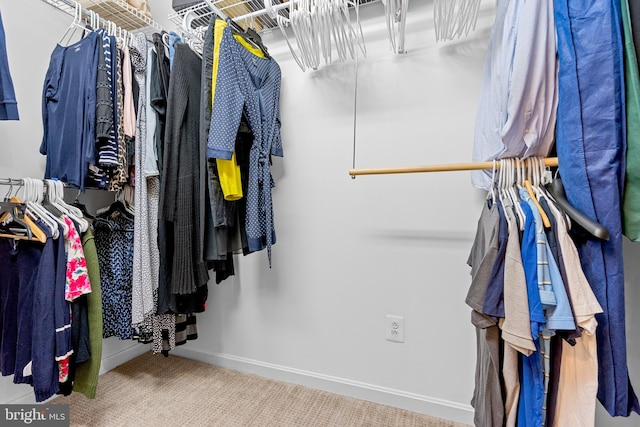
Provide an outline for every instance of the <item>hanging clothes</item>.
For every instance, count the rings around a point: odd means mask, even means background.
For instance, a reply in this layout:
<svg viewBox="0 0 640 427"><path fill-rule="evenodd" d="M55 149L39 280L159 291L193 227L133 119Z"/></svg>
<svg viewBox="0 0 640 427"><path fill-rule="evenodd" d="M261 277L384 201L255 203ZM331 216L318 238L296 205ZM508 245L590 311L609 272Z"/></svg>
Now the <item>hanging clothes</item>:
<svg viewBox="0 0 640 427"><path fill-rule="evenodd" d="M6 39L1 12L0 15L0 120L19 120L19 116L18 105L15 94L12 77L10 71L6 47Z"/></svg>
<svg viewBox="0 0 640 427"><path fill-rule="evenodd" d="M234 153L237 134L243 111L246 112L248 122L254 138L250 151L246 214L246 226L249 251L254 252L267 248L269 261L271 265L271 246L276 242L271 195L271 190L275 185L270 172L270 155L283 156L280 134L280 123L279 102L281 78L280 68L273 58L265 58L257 48L249 50L246 41L244 46L234 38L231 28L220 20L221 36L214 36L214 43L219 43L219 54L217 60L217 69L214 63L216 86L213 92L213 100L210 130L207 147L207 157L226 160L231 160Z"/></svg>
<svg viewBox="0 0 640 427"><path fill-rule="evenodd" d="M125 61L123 48L124 44L122 40L117 40L116 47L116 52L114 64L115 66L115 88L114 118L116 125L117 161L117 165L110 170L109 181L109 191L120 191L127 182L128 178L127 142L124 123L125 119L124 102L125 94L123 69L126 67L124 61ZM130 61L128 65L130 71ZM126 60L129 60L127 56Z"/></svg>
<svg viewBox="0 0 640 427"><path fill-rule="evenodd" d="M103 214L94 224L95 228L95 242L99 260L100 278L102 290L103 324L103 338L115 336L121 339L130 339L133 335L131 306L132 308L132 294L134 222L133 218L120 210L116 210L112 212Z"/></svg>
<svg viewBox="0 0 640 427"><path fill-rule="evenodd" d="M555 0L555 16L558 40L559 73L558 77L559 95L556 142L561 174L565 187L568 201L587 216L606 227L610 235L609 241L588 240L580 243L578 249L585 274L604 312L596 316L598 324L596 332L598 349L599 383L598 398L611 415L628 416L631 411L640 412L640 405L629 380L626 355L624 288L621 222L620 216L610 214L619 211L624 186L626 138L621 18L620 3L601 0L574 3L563 0Z"/></svg>
<svg viewBox="0 0 640 427"><path fill-rule="evenodd" d="M40 148L40 153L47 156L46 161L45 178L56 178L84 191L88 172L88 164L95 160L96 81L100 40L97 33L91 32L85 38L70 46L56 45L52 53L43 88L43 138Z"/></svg>
<svg viewBox="0 0 640 427"><path fill-rule="evenodd" d="M575 245L568 233L568 219L541 186L506 185L507 180L498 182L483 206L468 261L471 268L471 284L465 301L472 309L472 323L476 329L477 358L474 393L471 403L475 410L474 420L476 426L508 426L573 425L577 416L581 426L594 426L598 367L594 336L597 324L594 316L602 310L584 274ZM550 227L545 229L542 217L543 212L548 218ZM586 404L584 413L575 414L581 404Z"/></svg>
<svg viewBox="0 0 640 427"><path fill-rule="evenodd" d="M159 191L157 163L154 162L154 152L153 148L156 126L156 114L151 107L148 99L151 69L153 56L145 35L140 33L135 37L133 47L139 54L134 64L135 77L141 89L139 96L135 145L135 205L134 209L135 215L133 241L132 311L132 324L138 331L143 340L151 339L153 332L153 316L158 308L153 296L158 286L158 277L160 266L157 242L157 223ZM150 147L152 152L148 153Z"/></svg>
<svg viewBox="0 0 640 427"><path fill-rule="evenodd" d="M524 2L501 0L497 4L496 16L492 30L483 72L483 80L474 133L473 161L488 161L501 158L538 156L546 157L551 149L554 138L557 98L557 82L556 41L552 0ZM486 171L472 171L472 183L475 187L488 190L491 182L490 174Z"/></svg>
<svg viewBox="0 0 640 427"><path fill-rule="evenodd" d="M64 280L66 269L62 272L56 270L59 261L66 262L63 241L61 253L57 241L53 239L46 227L41 227L47 234L46 243L0 238L0 261L3 273L0 277L0 290L3 302L0 313L2 321L2 340L0 344L0 369L3 376L14 375L14 383L28 383L32 385L37 403L52 397L58 390L58 369L56 361L56 343L64 344L64 331L56 332L56 313L61 314L65 307L56 308L56 304L64 304ZM61 290L63 297L62 301L56 299L56 293Z"/></svg>
<svg viewBox="0 0 640 427"><path fill-rule="evenodd" d="M201 75L201 59L184 44L177 44L169 85L167 119L160 198L160 241L161 261L164 265L161 280L159 313L194 313L203 311L207 293L208 272L199 248L200 234L199 203L200 187L199 154L199 127Z"/></svg>
<svg viewBox="0 0 640 427"><path fill-rule="evenodd" d="M504 306L505 318L500 320L501 337L504 341L503 358L502 367L504 382L505 427L515 427L517 422L520 390L521 388L519 370L519 353L528 356L536 350L532 337L531 324L529 318L529 306L525 274L520 247L519 229L516 216L513 210L512 202L508 200L502 200L508 225L508 239L505 254L504 279Z"/></svg>
<svg viewBox="0 0 640 427"><path fill-rule="evenodd" d="M82 244L86 260L87 268L91 285L91 293L87 295L87 301L90 356L88 360L79 364L76 369L75 380L73 383L73 391L83 393L87 398L91 399L95 398L102 356L103 325L102 316L102 298L98 255L93 234L90 228L82 237Z"/></svg>
<svg viewBox="0 0 640 427"><path fill-rule="evenodd" d="M596 337L595 333L597 325L595 315L602 312L602 308L595 297L581 267L579 257L575 246L568 233L566 220L563 213L551 203L547 204L555 218L559 249L564 262L567 280L574 315L581 332L580 336L572 340L574 346L566 340L557 343L562 346L558 384L558 397L546 406L554 408L554 418L551 422L547 417L547 425L560 427L575 424L582 426L589 426L594 424L598 376Z"/></svg>
<svg viewBox="0 0 640 427"><path fill-rule="evenodd" d="M640 241L640 165L637 160L640 156L640 74L634 37L635 33L632 30L630 3L625 0L621 0L624 36L625 74L627 141L625 175L625 188L622 205L623 234L633 241ZM640 32L640 24L636 29L636 33Z"/></svg>
<svg viewBox="0 0 640 427"><path fill-rule="evenodd" d="M475 328L476 334L477 358L475 376L475 386L471 404L474 408L474 422L476 426L484 426L488 427L503 424L505 412L502 402L502 390L501 385L503 381L500 368L500 349L499 330L496 320L482 313L486 291L497 256L499 244L499 229L501 220L497 203L492 203L488 201L483 206L474 241L467 264L471 267L472 282L465 301L472 309L471 321Z"/></svg>

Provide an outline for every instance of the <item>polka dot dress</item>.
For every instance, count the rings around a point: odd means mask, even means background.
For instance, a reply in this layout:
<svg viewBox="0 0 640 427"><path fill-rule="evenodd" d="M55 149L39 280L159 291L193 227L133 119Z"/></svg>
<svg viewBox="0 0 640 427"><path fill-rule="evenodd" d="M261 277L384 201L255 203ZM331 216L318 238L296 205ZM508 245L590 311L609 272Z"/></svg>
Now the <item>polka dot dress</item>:
<svg viewBox="0 0 640 427"><path fill-rule="evenodd" d="M242 114L246 115L254 137L249 159L249 171L246 206L246 229L249 252L255 252L267 248L269 261L271 265L271 245L275 243L275 235L271 189L275 186L270 171L270 155L283 156L280 134L280 123L279 102L281 82L281 70L273 58L262 58L249 51L234 39L231 29L222 21L224 28L219 42L214 45L214 57L218 62L218 66L210 130L207 147L207 157L230 160L234 150L237 132Z"/></svg>

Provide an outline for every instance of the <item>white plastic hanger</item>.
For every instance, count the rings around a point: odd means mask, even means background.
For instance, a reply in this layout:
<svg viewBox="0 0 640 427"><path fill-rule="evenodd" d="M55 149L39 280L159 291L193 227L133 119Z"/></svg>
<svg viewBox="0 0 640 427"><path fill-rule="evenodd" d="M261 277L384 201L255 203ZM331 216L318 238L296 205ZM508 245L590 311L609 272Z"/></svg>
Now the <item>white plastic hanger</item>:
<svg viewBox="0 0 640 427"><path fill-rule="evenodd" d="M489 199L494 203L496 202L497 172L497 163L495 159L494 158L493 163L491 179L491 185L487 195L487 199Z"/></svg>
<svg viewBox="0 0 640 427"><path fill-rule="evenodd" d="M408 7L408 0L382 0L385 11L385 22L387 29L391 48L394 53L404 53L404 43L406 22L406 18Z"/></svg>
<svg viewBox="0 0 640 427"><path fill-rule="evenodd" d="M83 19L82 11L82 7L80 3L74 0L74 16L73 20L67 29L63 34L61 38L58 43L59 45L64 46L70 42L77 29L85 29L82 23L82 17Z"/></svg>
<svg viewBox="0 0 640 427"><path fill-rule="evenodd" d="M510 181L508 190L510 199L512 202L514 212L517 218L520 231L524 230L525 216L524 212L520 204L519 187L519 172L518 174L520 164L518 159L505 159L506 166L510 174Z"/></svg>
<svg viewBox="0 0 640 427"><path fill-rule="evenodd" d="M63 200L64 194L64 185L61 181L53 180L45 180L47 183L47 193L50 203L65 215L69 216L73 222L79 225L81 233L87 231L89 224L84 218L81 211L77 207L69 205Z"/></svg>
<svg viewBox="0 0 640 427"><path fill-rule="evenodd" d="M473 29L475 29L481 0L434 0L434 28L436 37L436 41L446 41L465 36Z"/></svg>
<svg viewBox="0 0 640 427"><path fill-rule="evenodd" d="M63 227L63 231L67 231L67 226L63 221L57 218L42 205L44 190L44 184L42 180L37 180L29 178L24 178L23 180L25 187L25 199L29 212L45 223L50 229L53 238L59 238L59 229L58 224Z"/></svg>
<svg viewBox="0 0 640 427"><path fill-rule="evenodd" d="M23 181L23 200L26 205L25 213L35 221L38 220L42 222L54 238L59 234L57 223L48 215L38 210L38 205L33 203L33 190L29 178L25 178Z"/></svg>

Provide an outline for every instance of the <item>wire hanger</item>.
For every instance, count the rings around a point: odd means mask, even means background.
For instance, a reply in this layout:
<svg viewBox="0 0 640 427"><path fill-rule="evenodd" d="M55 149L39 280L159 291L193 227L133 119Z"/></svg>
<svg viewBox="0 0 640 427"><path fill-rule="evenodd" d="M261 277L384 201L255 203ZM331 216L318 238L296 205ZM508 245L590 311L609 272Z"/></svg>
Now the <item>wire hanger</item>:
<svg viewBox="0 0 640 427"><path fill-rule="evenodd" d="M63 34L61 38L58 43L59 45L63 46L70 43L75 32L79 29L85 30L85 27L83 23L83 12L82 7L80 3L74 0L74 15L73 20Z"/></svg>

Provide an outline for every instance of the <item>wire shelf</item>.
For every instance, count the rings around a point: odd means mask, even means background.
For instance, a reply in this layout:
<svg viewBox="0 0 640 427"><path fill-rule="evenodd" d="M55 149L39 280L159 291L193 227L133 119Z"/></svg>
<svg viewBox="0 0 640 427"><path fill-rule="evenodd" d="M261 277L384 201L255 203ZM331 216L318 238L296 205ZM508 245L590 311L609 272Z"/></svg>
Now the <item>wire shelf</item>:
<svg viewBox="0 0 640 427"><path fill-rule="evenodd" d="M228 17L232 18L241 26L245 28L250 27L258 31L260 31L277 27L277 23L266 14L263 0L209 0L200 2L192 6L184 8L169 15L169 19L180 28L184 28L183 24L186 16L192 18L191 24L192 28L208 25L210 17L214 12L211 7L210 4L216 7ZM273 0L272 4L276 9L278 5L289 3L289 0ZM279 14L288 17L288 7L280 8ZM362 5L379 1L380 0L359 0L358 3Z"/></svg>
<svg viewBox="0 0 640 427"><path fill-rule="evenodd" d="M142 11L130 5L125 0L80 0L79 3L82 7L83 13L86 16L90 15L88 11L92 11L98 14L102 23L111 22L122 29L131 32L140 31L149 34L162 31L163 27ZM75 1L71 0L42 0L46 3L72 16L75 16Z"/></svg>

